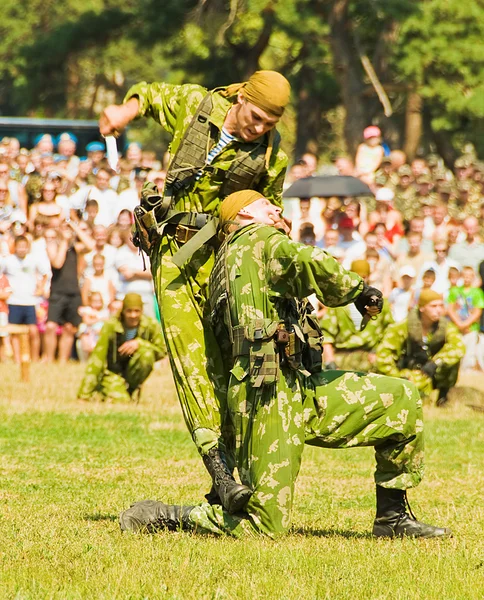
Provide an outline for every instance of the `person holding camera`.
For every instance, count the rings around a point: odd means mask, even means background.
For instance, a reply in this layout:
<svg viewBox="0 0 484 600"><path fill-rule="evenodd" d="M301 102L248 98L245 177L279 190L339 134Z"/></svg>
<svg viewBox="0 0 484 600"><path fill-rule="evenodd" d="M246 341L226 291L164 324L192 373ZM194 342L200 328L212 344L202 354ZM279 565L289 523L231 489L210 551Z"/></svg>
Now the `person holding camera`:
<svg viewBox="0 0 484 600"><path fill-rule="evenodd" d="M46 249L52 271L52 276L44 344L43 361L48 362L53 362L57 356L59 362L66 362L70 359L75 335L81 320L78 310L82 303L79 281L79 277L82 272L82 255L94 248L94 242L89 234L83 229L81 225L72 221L64 221L61 225L58 234L55 238L46 240ZM62 330L58 341L58 330L60 326Z"/></svg>

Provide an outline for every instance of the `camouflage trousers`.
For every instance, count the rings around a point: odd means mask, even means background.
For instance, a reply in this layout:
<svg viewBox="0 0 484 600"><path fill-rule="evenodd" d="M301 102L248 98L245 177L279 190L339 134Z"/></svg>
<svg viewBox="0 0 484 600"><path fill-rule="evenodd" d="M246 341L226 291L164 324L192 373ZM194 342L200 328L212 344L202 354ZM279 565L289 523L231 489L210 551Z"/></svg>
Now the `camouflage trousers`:
<svg viewBox="0 0 484 600"><path fill-rule="evenodd" d="M214 250L207 244L196 252L188 265L180 269L171 261L171 257L178 250L176 243L166 235L150 253L151 266L165 340L178 396L186 424L200 454L205 454L214 446L222 443L221 434L221 412L225 408L226 385L229 373L224 372L224 363L209 320L207 296L208 290L208 279L213 266Z"/></svg>
<svg viewBox="0 0 484 600"><path fill-rule="evenodd" d="M454 386L457 382L460 362L455 365L450 366L444 365L440 365L437 370L433 379L433 380L424 373L418 369L413 370L409 369L404 369L400 372L400 376L405 378L414 383L418 389L422 397L426 397L430 395L434 389L443 390L447 390Z"/></svg>
<svg viewBox="0 0 484 600"><path fill-rule="evenodd" d="M198 505L191 511L189 518L195 530L239 537L246 535L266 535L272 537L286 532L290 524L295 483L300 467L304 443L327 448L348 448L360 446L374 446L376 462L375 482L382 487L404 489L416 486L423 476L423 433L422 404L416 387L405 380L374 374L338 371L328 371L307 379L291 371L283 374L276 386L256 390L246 381L237 381L233 376L229 385L228 406L235 430L236 458L241 481L255 490L247 506L247 514L229 515L220 506Z"/></svg>
<svg viewBox="0 0 484 600"><path fill-rule="evenodd" d="M118 374L106 369L103 374L102 378L98 385L97 390L102 396L115 401L130 401L132 392L141 386L153 369L155 358L153 351L148 348L144 348L140 347L133 355L129 361L124 375Z"/></svg>

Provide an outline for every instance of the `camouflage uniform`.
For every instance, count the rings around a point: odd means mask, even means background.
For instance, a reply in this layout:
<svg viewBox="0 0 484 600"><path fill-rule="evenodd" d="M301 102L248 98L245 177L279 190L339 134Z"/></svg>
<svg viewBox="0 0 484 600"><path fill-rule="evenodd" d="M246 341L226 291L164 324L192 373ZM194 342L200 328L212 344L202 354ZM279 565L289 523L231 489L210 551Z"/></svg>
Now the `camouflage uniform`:
<svg viewBox="0 0 484 600"><path fill-rule="evenodd" d="M203 455L220 442L221 415L224 411L227 375L222 357L208 320L207 292L208 278L213 265L214 249L208 243L195 252L189 263L180 269L170 260L180 247L172 235L164 235L150 252L151 268L162 320L163 329L179 398L187 426L199 451ZM140 105L139 116L151 116L173 137L169 153L175 154L185 131L207 91L199 85L186 85L176 86L163 83L140 83L130 89L125 99L137 97ZM221 172L227 171L234 161L239 145L235 140L223 149L197 180L176 194L174 210L203 213L218 216L220 202ZM274 145L268 168L256 188L275 205L282 206L281 194L287 162L287 156ZM233 102L217 92L212 92L213 109L210 115L211 124L220 132L227 113Z"/></svg>
<svg viewBox="0 0 484 600"><path fill-rule="evenodd" d="M419 350L418 345L423 346L419 313L416 307L410 313L408 319L402 322L391 325L387 330L377 350L376 371L382 374L407 379L415 384L423 396L429 396L434 388L447 390L454 386L457 380L460 362L465 353L465 346L461 335L456 326L445 318L441 318L438 324L426 342L427 349L422 357L418 356ZM439 366L433 379L421 371L417 364L424 365L427 360L431 360ZM414 350L408 351L408 342L413 338L415 342ZM440 343L436 338L440 336Z"/></svg>
<svg viewBox="0 0 484 600"><path fill-rule="evenodd" d="M395 198L394 202L395 208L402 214L404 221L410 221L414 216L420 212L420 206L417 201L417 193L414 187L410 185L405 190L397 186L395 190Z"/></svg>
<svg viewBox="0 0 484 600"><path fill-rule="evenodd" d="M247 506L247 515L230 515L219 506L198 505L188 515L189 526L198 531L237 536L263 534L272 536L286 532L290 524L294 485L300 466L304 443L331 448L374 446L376 451L376 481L381 487L404 489L418 485L423 471L422 407L417 390L411 383L374 374L366 375L340 371L329 371L311 375L269 359L273 340L265 336L262 364L259 346L253 346L244 354L236 355L231 373L228 394L228 407L236 434L236 458L242 482L252 487L254 492ZM237 231L229 238L226 260L230 291L228 303L232 331L243 328L249 338L260 327L269 334L280 321L297 328L298 319L292 298L303 298L314 293L330 307L348 303L358 298L363 286L360 277L343 269L334 259L321 250L294 242L273 228L262 225L250 225ZM221 345L226 348L228 339L221 339Z"/></svg>
<svg viewBox="0 0 484 600"><path fill-rule="evenodd" d="M133 392L138 389L150 374L155 362L167 355L161 330L158 322L146 316L142 315L136 338L140 345L138 350L130 357L120 356L117 350L126 339L124 325L119 317L113 317L106 322L101 330L99 339L88 361L85 373L78 394L78 398L88 400L97 392L103 396L115 400L130 400Z"/></svg>
<svg viewBox="0 0 484 600"><path fill-rule="evenodd" d="M466 217L479 215L481 202L481 196L478 191L477 193L472 181L460 181L456 187L456 195L449 200L448 209L450 217L459 221L463 221ZM461 190L468 193L468 197L464 200L461 199L459 193Z"/></svg>
<svg viewBox="0 0 484 600"><path fill-rule="evenodd" d="M335 350L335 363L340 369L366 372L372 370L372 366L368 359L368 355L374 352L380 342L387 327L394 322L388 302L385 301L381 313L369 321L363 331L357 329L351 316L349 307L329 308L320 323L325 343L331 343Z"/></svg>

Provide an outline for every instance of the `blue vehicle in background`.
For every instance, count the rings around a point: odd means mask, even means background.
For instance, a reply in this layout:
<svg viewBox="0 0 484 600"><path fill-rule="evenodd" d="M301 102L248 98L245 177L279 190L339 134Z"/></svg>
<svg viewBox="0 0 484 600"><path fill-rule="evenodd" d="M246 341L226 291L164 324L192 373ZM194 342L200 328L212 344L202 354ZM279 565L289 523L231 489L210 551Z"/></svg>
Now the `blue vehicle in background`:
<svg viewBox="0 0 484 600"><path fill-rule="evenodd" d="M0 116L0 140L5 137L14 137L18 139L22 148L32 149L35 145L35 141L38 136L42 134L51 134L55 141L61 133L68 132L74 134L78 140L76 154L81 156L86 154L86 145L94 141L103 141L98 130L98 120L57 119L45 118L13 117L8 117ZM118 148L124 148L126 141L126 135L124 131L118 140Z"/></svg>

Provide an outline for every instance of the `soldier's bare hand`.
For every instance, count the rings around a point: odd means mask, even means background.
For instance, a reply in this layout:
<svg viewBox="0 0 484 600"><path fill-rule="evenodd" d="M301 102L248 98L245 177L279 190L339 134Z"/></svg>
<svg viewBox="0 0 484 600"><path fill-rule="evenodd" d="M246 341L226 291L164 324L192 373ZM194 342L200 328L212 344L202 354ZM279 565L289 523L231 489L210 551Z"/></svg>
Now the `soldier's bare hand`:
<svg viewBox="0 0 484 600"><path fill-rule="evenodd" d="M135 339L124 342L119 348L118 351L121 356L132 356L139 348L139 341Z"/></svg>
<svg viewBox="0 0 484 600"><path fill-rule="evenodd" d="M369 316L372 317L378 315L381 311L381 309L379 307L375 306L365 306L366 310Z"/></svg>
<svg viewBox="0 0 484 600"><path fill-rule="evenodd" d="M114 135L120 132L137 116L139 107L139 101L135 98L131 98L127 103L120 105L110 105L104 109L100 116L99 125L99 129L102 136Z"/></svg>
<svg viewBox="0 0 484 600"><path fill-rule="evenodd" d="M288 235L290 234L292 226L292 221L289 219L283 216L281 216L281 217L274 225L276 228L282 231Z"/></svg>

